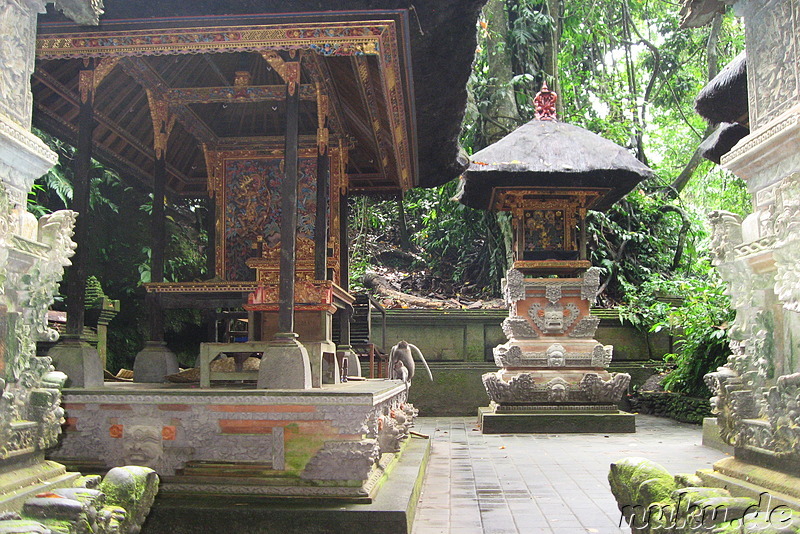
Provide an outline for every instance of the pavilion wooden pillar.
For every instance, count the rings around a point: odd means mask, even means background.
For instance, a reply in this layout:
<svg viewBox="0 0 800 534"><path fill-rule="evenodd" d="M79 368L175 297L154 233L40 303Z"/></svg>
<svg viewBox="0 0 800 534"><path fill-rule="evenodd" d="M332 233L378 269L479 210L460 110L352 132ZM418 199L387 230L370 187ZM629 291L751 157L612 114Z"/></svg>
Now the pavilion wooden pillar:
<svg viewBox="0 0 800 534"><path fill-rule="evenodd" d="M286 124L284 158L284 175L281 187L281 244L279 294L279 332L290 333L294 331L294 295L295 283L297 214L299 150L299 91L298 82L292 81L290 71L297 70L297 77L299 81L299 62L286 62L287 78L286 109Z"/></svg>
<svg viewBox="0 0 800 534"><path fill-rule="evenodd" d="M587 221L586 223L587 212L587 208L581 208L579 211L580 222L579 220L579 260L587 260L588 256L587 229Z"/></svg>
<svg viewBox="0 0 800 534"><path fill-rule="evenodd" d="M89 224L88 212L89 204L89 188L93 141L93 132L96 124L94 118L94 69L80 70L79 79L81 98L78 122L79 127L77 148L73 164L73 188L72 209L78 213L75 225L74 239L78 246L72 259L72 265L67 274L67 317L66 332L68 337L80 338L83 332L86 279L87 271Z"/></svg>
<svg viewBox="0 0 800 534"><path fill-rule="evenodd" d="M317 162L317 189L315 227L315 280L327 280L327 268L329 201L330 168L329 131L327 127L328 97L321 93L321 89L317 87L318 109L318 122L317 145L318 149Z"/></svg>
<svg viewBox="0 0 800 534"><path fill-rule="evenodd" d="M349 291L349 220L350 214L348 194L344 193L340 195L339 203L340 201L340 237L340 285L345 291Z"/></svg>
<svg viewBox="0 0 800 534"><path fill-rule="evenodd" d="M67 331L63 341L51 349L48 354L52 359L56 369L65 373L69 378L68 384L72 387L99 387L103 385L103 366L96 350L82 339L84 320L85 295L87 271L89 224L89 190L94 128L94 100L96 88L101 78L95 78L96 61L91 59L79 73L79 88L80 94L78 144L73 166L73 200L71 208L78 213L75 225L74 239L78 246L72 260L72 266L67 273Z"/></svg>
<svg viewBox="0 0 800 534"><path fill-rule="evenodd" d="M340 285L345 291L349 291L349 219L350 215L348 194L344 193L339 195L339 204L340 232L339 236L340 248ZM353 309L351 305L346 305L341 311L340 327L339 350L346 353L348 358L348 376L361 376L361 369L358 357L352 350L351 339L351 324Z"/></svg>
<svg viewBox="0 0 800 534"><path fill-rule="evenodd" d="M205 221L205 227L207 236L206 259L206 266L207 276L212 277L215 275L216 263L216 198L211 195L206 201L207 215Z"/></svg>
<svg viewBox="0 0 800 534"><path fill-rule="evenodd" d="M209 196L205 201L207 213L204 223L207 237L206 256L206 271L209 278L215 276L216 262L216 200L214 196ZM205 309L201 312L203 321L207 327L207 342L213 342L217 341L216 309ZM250 335L250 340L258 339ZM251 320L250 324L253 324L253 318L251 313Z"/></svg>
<svg viewBox="0 0 800 534"><path fill-rule="evenodd" d="M291 51L289 60L283 64L283 76L286 83L286 121L284 159L284 175L281 187L281 235L279 273L279 291L278 330L268 348L263 353L257 387L269 389L308 389L312 387L310 358L307 351L298 341L294 328L296 247L299 151L299 114L301 65L296 51Z"/></svg>
<svg viewBox="0 0 800 534"><path fill-rule="evenodd" d="M166 101L160 98L152 90L146 90L153 124L154 148L153 183L153 204L151 216L152 241L151 256L151 282L164 282L164 257L166 241L165 197L166 179L166 160L167 142L176 118L170 115ZM167 347L164 341L164 319L159 293L147 293L147 303L149 318L149 339L144 349L137 354L134 364L134 381L151 383L164 382L165 376L179 372L177 358Z"/></svg>

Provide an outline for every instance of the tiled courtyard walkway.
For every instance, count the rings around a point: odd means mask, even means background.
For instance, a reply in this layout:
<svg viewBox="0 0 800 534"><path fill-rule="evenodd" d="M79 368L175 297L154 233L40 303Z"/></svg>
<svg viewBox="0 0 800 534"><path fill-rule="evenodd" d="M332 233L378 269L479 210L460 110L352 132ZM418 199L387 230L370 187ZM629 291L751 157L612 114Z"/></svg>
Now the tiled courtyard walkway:
<svg viewBox="0 0 800 534"><path fill-rule="evenodd" d="M414 534L531 533L555 534L620 533L618 511L606 479L610 462L629 456L642 456L661 463L672 473L692 472L709 466L725 454L701 445L701 430L699 426L680 424L667 419L639 415L636 434L584 435L483 435L475 429L475 418L419 418L416 431L432 436L432 452L413 530Z"/></svg>

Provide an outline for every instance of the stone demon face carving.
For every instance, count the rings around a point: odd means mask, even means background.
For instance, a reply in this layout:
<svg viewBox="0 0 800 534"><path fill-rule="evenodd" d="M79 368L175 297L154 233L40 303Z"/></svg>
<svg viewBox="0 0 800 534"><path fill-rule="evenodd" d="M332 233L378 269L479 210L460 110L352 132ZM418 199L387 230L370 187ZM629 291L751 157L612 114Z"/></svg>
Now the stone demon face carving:
<svg viewBox="0 0 800 534"><path fill-rule="evenodd" d="M559 333L564 331L564 312L560 309L555 310L546 310L544 313L544 321L545 331L549 333Z"/></svg>
<svg viewBox="0 0 800 534"><path fill-rule="evenodd" d="M157 466L162 459L164 451L162 441L162 427L138 425L134 425L125 428L123 449L124 453L124 460L127 465L136 465L140 466L153 467Z"/></svg>

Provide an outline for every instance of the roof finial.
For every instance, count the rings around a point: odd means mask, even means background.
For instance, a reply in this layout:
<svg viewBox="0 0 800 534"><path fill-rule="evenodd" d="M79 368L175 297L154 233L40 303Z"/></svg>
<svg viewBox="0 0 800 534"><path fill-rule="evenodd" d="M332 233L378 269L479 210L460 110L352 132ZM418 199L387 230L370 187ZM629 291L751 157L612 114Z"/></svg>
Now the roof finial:
<svg viewBox="0 0 800 534"><path fill-rule="evenodd" d="M534 99L535 111L535 118L539 120L548 121L553 121L557 120L556 113L556 108L557 94L549 90L545 81L543 81L542 88L537 94Z"/></svg>

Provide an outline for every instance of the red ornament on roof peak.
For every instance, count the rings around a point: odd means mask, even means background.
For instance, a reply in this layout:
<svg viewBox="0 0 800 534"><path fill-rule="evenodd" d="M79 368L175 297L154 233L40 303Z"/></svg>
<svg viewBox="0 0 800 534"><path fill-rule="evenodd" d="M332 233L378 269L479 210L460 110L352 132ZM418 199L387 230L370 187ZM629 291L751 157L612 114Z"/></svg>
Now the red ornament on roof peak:
<svg viewBox="0 0 800 534"><path fill-rule="evenodd" d="M557 120L556 113L556 102L558 97L556 93L549 90L545 81L543 81L542 88L537 94L534 99L535 111L535 118L539 120L548 121L553 121Z"/></svg>

